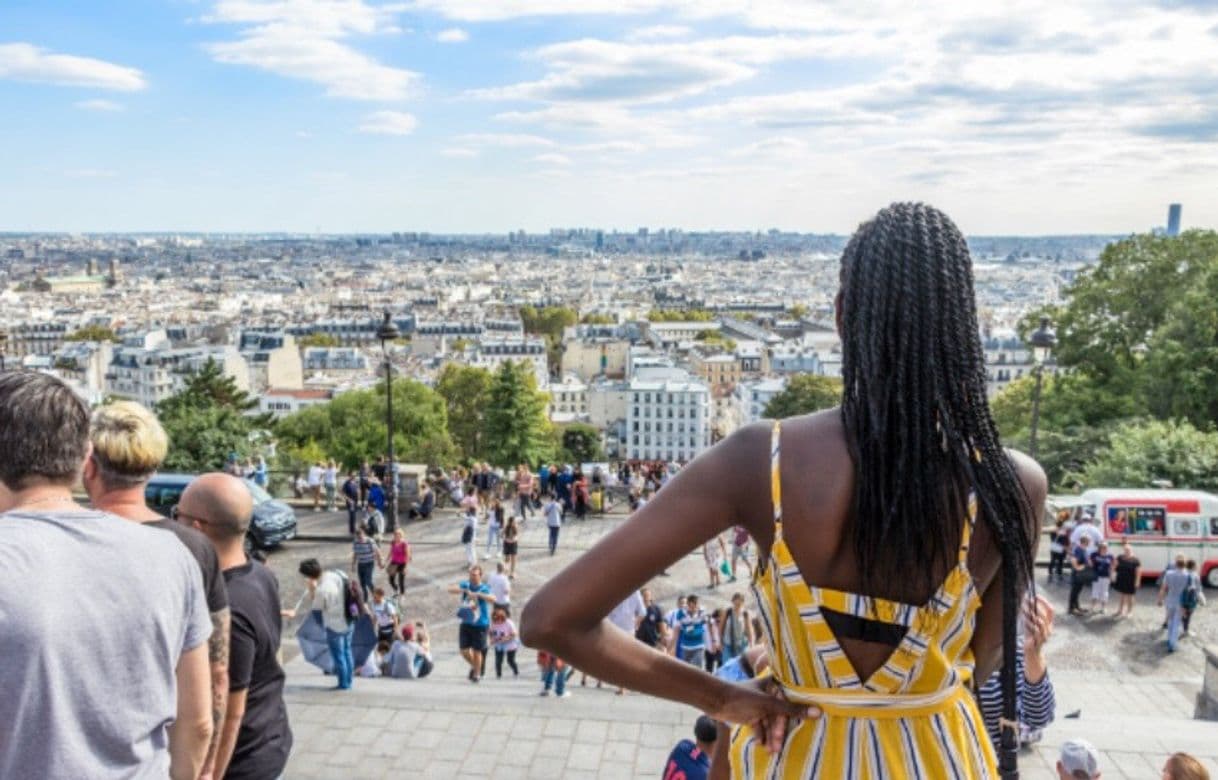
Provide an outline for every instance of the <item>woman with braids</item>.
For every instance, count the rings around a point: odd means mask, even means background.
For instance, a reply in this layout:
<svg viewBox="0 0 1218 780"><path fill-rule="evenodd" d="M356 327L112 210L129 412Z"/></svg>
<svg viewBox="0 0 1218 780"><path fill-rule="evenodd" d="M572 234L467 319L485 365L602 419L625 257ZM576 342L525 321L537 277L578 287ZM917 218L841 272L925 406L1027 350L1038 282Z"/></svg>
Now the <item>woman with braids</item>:
<svg viewBox="0 0 1218 780"><path fill-rule="evenodd" d="M975 680L985 681L1014 645L1020 598L1028 587L1046 477L1033 460L1002 448L989 410L969 254L963 235L943 213L922 204L893 204L860 227L843 253L836 319L842 342L844 391L840 408L782 421L749 425L697 458L635 515L544 586L523 610L522 638L613 684L689 704L731 725L730 758L713 766L715 776L771 778L996 777L997 761L972 693ZM772 672L750 683L733 685L643 646L602 619L625 596L702 543L734 525L744 526L759 547L753 586ZM770 484L770 507L749 487ZM1008 742L1002 752L1012 770L1014 754Z"/></svg>

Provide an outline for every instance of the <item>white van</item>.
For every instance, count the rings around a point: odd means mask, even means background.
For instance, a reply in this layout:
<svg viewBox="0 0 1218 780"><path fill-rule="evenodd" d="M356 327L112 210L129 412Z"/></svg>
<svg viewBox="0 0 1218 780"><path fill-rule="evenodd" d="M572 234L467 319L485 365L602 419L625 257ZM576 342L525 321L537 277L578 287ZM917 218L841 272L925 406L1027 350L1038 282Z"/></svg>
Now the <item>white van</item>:
<svg viewBox="0 0 1218 780"><path fill-rule="evenodd" d="M1181 554L1196 561L1199 574L1207 586L1218 588L1218 496L1200 491L1143 489L1093 489L1070 499L1068 508L1075 519L1086 513L1093 514L1114 555L1120 554L1120 545L1127 540L1142 563L1144 576L1157 577L1167 569L1175 556Z"/></svg>

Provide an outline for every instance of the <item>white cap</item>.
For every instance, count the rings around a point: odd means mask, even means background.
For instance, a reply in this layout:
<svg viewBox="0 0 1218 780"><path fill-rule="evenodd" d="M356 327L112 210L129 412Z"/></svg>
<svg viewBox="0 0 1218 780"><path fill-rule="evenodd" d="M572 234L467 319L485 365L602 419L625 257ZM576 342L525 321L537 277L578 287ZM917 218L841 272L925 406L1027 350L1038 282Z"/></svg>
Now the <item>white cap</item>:
<svg viewBox="0 0 1218 780"><path fill-rule="evenodd" d="M1062 768L1065 772L1080 780L1091 780L1099 775L1099 755L1095 747L1087 741L1082 739L1072 739L1065 742L1061 747L1059 760Z"/></svg>

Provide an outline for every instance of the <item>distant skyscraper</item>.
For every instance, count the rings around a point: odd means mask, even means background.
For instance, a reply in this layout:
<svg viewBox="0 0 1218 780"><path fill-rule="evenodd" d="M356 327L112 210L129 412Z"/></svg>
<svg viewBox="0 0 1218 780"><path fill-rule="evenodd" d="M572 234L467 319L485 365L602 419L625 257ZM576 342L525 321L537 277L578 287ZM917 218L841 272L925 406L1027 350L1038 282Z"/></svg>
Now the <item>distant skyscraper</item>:
<svg viewBox="0 0 1218 780"><path fill-rule="evenodd" d="M1181 214L1182 208L1180 203L1174 203L1169 205L1168 217L1166 231L1166 235L1171 236L1177 236L1180 231Z"/></svg>

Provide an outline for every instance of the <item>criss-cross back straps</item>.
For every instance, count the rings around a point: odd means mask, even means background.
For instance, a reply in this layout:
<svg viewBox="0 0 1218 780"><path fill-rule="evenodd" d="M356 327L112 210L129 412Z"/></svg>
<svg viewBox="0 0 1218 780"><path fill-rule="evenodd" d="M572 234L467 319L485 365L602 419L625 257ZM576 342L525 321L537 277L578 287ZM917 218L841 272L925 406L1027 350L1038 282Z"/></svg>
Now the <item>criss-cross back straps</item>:
<svg viewBox="0 0 1218 780"><path fill-rule="evenodd" d="M781 421L775 420L772 427L770 469L771 494L775 527L775 541L781 538L782 522L782 499L780 465L780 455Z"/></svg>

